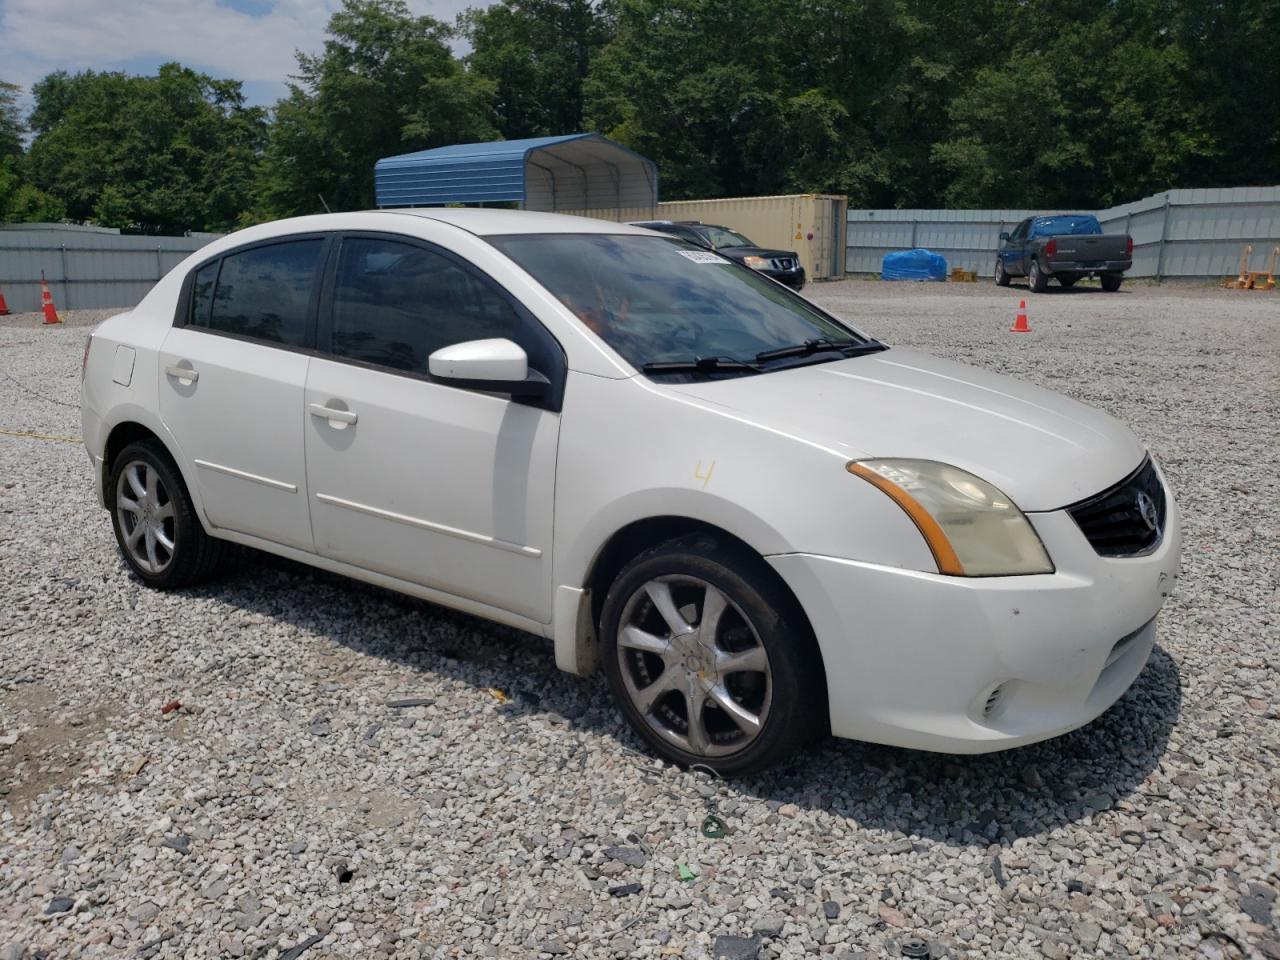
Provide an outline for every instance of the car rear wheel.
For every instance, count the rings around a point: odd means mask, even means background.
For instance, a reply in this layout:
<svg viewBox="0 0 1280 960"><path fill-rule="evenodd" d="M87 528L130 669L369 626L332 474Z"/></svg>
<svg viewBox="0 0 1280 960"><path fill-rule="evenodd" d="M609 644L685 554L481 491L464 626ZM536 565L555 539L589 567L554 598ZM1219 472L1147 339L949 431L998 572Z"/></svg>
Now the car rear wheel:
<svg viewBox="0 0 1280 960"><path fill-rule="evenodd" d="M1040 293L1045 291L1048 284L1048 280L1041 270L1037 261L1033 259L1029 267L1028 274L1028 285L1031 292Z"/></svg>
<svg viewBox="0 0 1280 960"><path fill-rule="evenodd" d="M1109 292L1115 292L1119 290L1121 286L1123 278L1122 274L1101 274L1100 279L1101 285L1103 290Z"/></svg>
<svg viewBox="0 0 1280 960"><path fill-rule="evenodd" d="M826 724L825 690L815 641L795 602L759 558L727 546L707 535L672 540L640 555L623 569L606 595L601 619L606 671L613 694L630 725L658 754L680 765L704 765L725 776L760 770L792 754Z"/></svg>
<svg viewBox="0 0 1280 960"><path fill-rule="evenodd" d="M216 570L224 553L225 543L208 536L202 528L176 465L157 441L142 441L127 445L114 460L107 488L114 532L123 557L135 574L150 586L162 589L180 588L206 578Z"/></svg>
<svg viewBox="0 0 1280 960"><path fill-rule="evenodd" d="M998 258L995 265L994 276L996 285L1007 288L1010 284L1010 278L1006 272L1004 267L1003 260Z"/></svg>

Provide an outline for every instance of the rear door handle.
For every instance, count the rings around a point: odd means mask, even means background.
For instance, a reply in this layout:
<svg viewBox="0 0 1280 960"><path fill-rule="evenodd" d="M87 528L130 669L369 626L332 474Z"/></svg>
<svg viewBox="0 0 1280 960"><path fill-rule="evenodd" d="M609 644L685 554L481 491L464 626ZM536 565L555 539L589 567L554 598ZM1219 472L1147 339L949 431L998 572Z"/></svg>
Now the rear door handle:
<svg viewBox="0 0 1280 960"><path fill-rule="evenodd" d="M311 403L308 408L312 416L327 420L331 426L337 429L342 429L349 425L355 425L359 416L353 411L339 409L318 403Z"/></svg>
<svg viewBox="0 0 1280 960"><path fill-rule="evenodd" d="M175 363L166 366L165 371L168 376L177 379L185 384L193 383L199 379L199 372L190 367L185 367Z"/></svg>

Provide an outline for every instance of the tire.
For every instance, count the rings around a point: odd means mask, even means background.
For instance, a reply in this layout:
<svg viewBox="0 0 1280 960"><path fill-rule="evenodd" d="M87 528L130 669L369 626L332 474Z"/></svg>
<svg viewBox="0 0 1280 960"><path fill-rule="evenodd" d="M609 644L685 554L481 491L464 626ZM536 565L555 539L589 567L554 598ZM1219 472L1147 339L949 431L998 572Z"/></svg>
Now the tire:
<svg viewBox="0 0 1280 960"><path fill-rule="evenodd" d="M1004 265L1002 259L997 258L994 270L994 275L996 286L1007 287L1010 285L1010 277L1005 271Z"/></svg>
<svg viewBox="0 0 1280 960"><path fill-rule="evenodd" d="M613 696L630 725L660 756L682 766L704 765L727 777L758 771L792 755L827 725L826 690L817 644L797 603L758 556L726 545L706 534L670 540L641 554L623 568L605 596L600 623L606 673ZM708 603L717 610L708 635L702 634ZM689 723L694 703L699 704L695 726Z"/></svg>
<svg viewBox="0 0 1280 960"><path fill-rule="evenodd" d="M106 492L114 532L123 558L132 571L148 586L159 589L177 589L207 579L220 565L225 552L225 542L207 536L197 516L182 478L171 457L158 441L148 440L128 444L113 461Z"/></svg>
<svg viewBox="0 0 1280 960"><path fill-rule="evenodd" d="M1032 259L1028 269L1028 285L1031 292L1040 293L1044 292L1047 288L1048 284L1048 279L1041 270L1036 260Z"/></svg>
<svg viewBox="0 0 1280 960"><path fill-rule="evenodd" d="M1123 275L1119 274L1101 274L1100 279L1102 289L1107 292L1115 292L1120 289L1123 279Z"/></svg>
<svg viewBox="0 0 1280 960"><path fill-rule="evenodd" d="M1075 283L1081 278L1073 276L1060 276L1058 279L1061 286L1065 289L1069 289L1075 285Z"/></svg>

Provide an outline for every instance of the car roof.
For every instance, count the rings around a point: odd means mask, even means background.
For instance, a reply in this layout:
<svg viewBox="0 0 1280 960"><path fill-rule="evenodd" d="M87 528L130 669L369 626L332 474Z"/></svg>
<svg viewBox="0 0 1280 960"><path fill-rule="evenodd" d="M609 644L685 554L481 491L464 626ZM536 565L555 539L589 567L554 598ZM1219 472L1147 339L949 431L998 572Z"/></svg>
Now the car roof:
<svg viewBox="0 0 1280 960"><path fill-rule="evenodd" d="M444 222L481 236L560 233L571 234L644 234L643 230L630 224L579 216L531 211L475 208L401 208L379 211L388 215L407 215Z"/></svg>

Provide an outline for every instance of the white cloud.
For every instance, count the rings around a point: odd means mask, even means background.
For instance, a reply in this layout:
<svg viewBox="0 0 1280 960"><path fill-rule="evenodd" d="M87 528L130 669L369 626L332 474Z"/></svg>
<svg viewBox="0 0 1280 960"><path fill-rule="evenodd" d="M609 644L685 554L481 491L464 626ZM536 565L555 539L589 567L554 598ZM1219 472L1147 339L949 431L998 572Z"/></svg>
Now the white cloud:
<svg viewBox="0 0 1280 960"><path fill-rule="evenodd" d="M115 69L140 70L140 65L174 60L220 77L244 80L258 90L283 94L285 78L296 70L295 51L316 52L322 47L326 22L341 0L270 0L238 4L256 13L248 13L216 0L5 0L0 6L0 78L27 87L53 70ZM412 11L451 22L458 12L483 0L409 0Z"/></svg>

